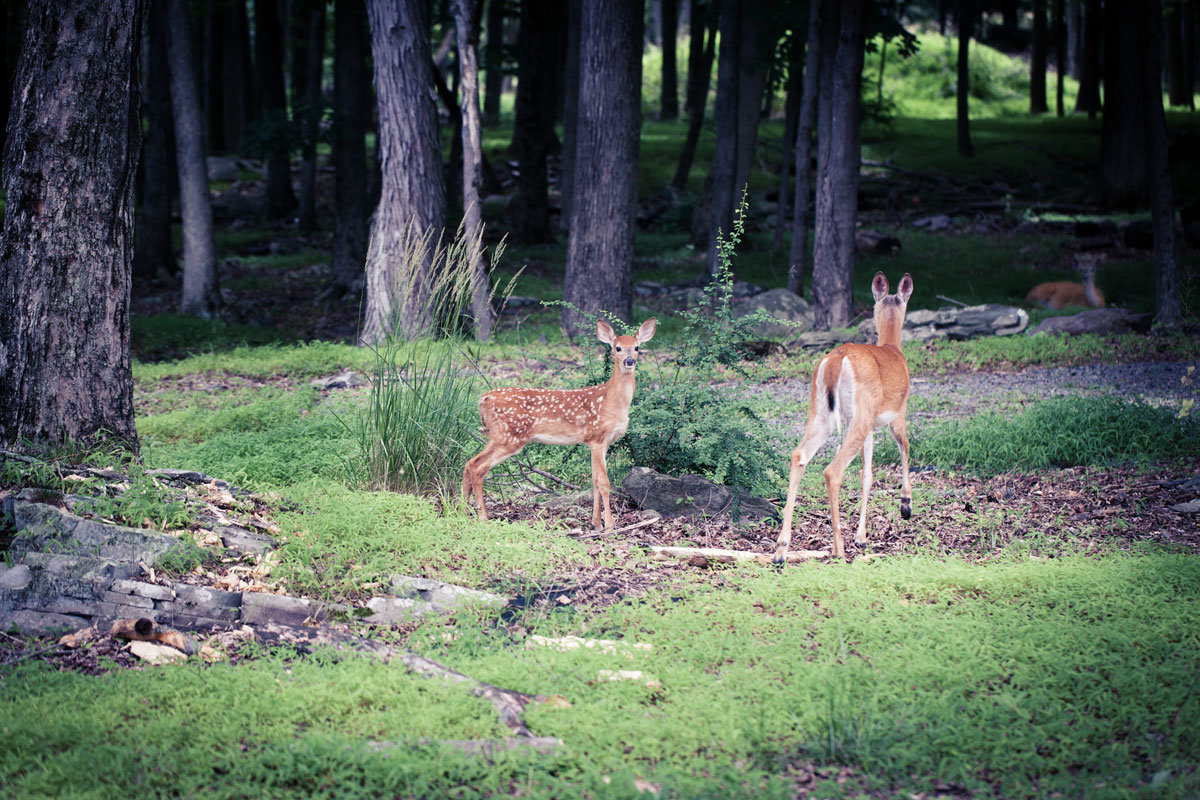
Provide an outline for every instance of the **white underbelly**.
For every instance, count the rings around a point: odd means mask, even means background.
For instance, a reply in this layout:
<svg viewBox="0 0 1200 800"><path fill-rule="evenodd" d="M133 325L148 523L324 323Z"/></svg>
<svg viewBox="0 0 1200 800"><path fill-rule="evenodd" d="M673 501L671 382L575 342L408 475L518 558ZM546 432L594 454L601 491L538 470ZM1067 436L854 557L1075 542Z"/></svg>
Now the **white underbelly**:
<svg viewBox="0 0 1200 800"><path fill-rule="evenodd" d="M546 433L535 434L531 437L532 441L540 443L556 445L567 445L581 443L580 438L568 435L558 435Z"/></svg>

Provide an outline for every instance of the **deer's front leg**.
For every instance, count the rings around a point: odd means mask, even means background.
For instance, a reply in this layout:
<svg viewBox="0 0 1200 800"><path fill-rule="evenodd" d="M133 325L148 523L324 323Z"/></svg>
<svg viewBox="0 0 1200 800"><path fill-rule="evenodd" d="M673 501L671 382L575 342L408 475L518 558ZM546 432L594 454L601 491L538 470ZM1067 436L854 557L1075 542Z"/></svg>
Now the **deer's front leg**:
<svg viewBox="0 0 1200 800"><path fill-rule="evenodd" d="M606 469L606 447L598 444L589 444L592 458L593 493L593 526L595 530L601 530L601 504L603 508L603 523L605 531L612 531L613 525L610 504L610 484Z"/></svg>
<svg viewBox="0 0 1200 800"><path fill-rule="evenodd" d="M860 551L864 550L867 543L866 523L867 515L867 506L869 494L872 485L873 431L869 429L862 445L862 493L860 517L855 537L855 541Z"/></svg>

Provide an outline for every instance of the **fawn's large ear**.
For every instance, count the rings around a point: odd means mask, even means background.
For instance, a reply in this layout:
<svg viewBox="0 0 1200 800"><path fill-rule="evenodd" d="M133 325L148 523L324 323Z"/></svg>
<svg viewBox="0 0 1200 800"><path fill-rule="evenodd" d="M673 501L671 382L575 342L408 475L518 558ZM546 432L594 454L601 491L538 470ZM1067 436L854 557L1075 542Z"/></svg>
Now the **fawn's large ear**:
<svg viewBox="0 0 1200 800"><path fill-rule="evenodd" d="M877 272L874 277L872 283L872 289L874 300L878 302L888 295L889 287L887 279L882 272Z"/></svg>
<svg viewBox="0 0 1200 800"><path fill-rule="evenodd" d="M637 332L636 337L639 344L648 341L654 337L657 323L656 318L650 318L641 324Z"/></svg>
<svg viewBox="0 0 1200 800"><path fill-rule="evenodd" d="M897 294L901 302L906 304L911 296L913 291L913 282L911 276L905 272L898 285Z"/></svg>
<svg viewBox="0 0 1200 800"><path fill-rule="evenodd" d="M615 332L609 323L603 320L597 320L597 337L602 342L611 345L616 336Z"/></svg>

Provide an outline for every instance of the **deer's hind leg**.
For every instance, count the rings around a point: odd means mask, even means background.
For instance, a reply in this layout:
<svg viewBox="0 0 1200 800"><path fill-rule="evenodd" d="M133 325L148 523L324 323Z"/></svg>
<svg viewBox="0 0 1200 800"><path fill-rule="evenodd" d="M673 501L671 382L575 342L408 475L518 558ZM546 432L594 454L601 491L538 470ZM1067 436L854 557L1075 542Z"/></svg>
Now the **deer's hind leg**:
<svg viewBox="0 0 1200 800"><path fill-rule="evenodd" d="M497 440L489 440L483 451L468 461L464 469L463 493L465 498L469 491L473 490L480 519L486 521L488 517L484 497L483 483L490 470L503 461L521 451L525 445L518 443L503 443Z"/></svg>
<svg viewBox="0 0 1200 800"><path fill-rule="evenodd" d="M900 452L902 471L901 504L901 517L906 520L911 517L911 503L912 493L909 476L909 443L906 433L906 423L904 415L900 414L892 421L890 428Z"/></svg>
<svg viewBox="0 0 1200 800"><path fill-rule="evenodd" d="M799 483L802 478L807 464L828 438L830 421L828 412L814 409L810 414L803 439L791 454L788 493L783 515L782 529L778 538L773 564L784 564L792 536L792 528Z"/></svg>
<svg viewBox="0 0 1200 800"><path fill-rule="evenodd" d="M873 421L868 414L857 409L838 452L824 471L825 480L829 496L833 534L833 556L838 557L844 556L844 543L840 528L839 496L846 469L856 454L863 448L866 437L870 434Z"/></svg>
<svg viewBox="0 0 1200 800"><path fill-rule="evenodd" d="M868 429L862 445L862 492L860 516L855 538L855 542L861 552L867 544L866 524L868 499L873 480L872 467L874 430Z"/></svg>

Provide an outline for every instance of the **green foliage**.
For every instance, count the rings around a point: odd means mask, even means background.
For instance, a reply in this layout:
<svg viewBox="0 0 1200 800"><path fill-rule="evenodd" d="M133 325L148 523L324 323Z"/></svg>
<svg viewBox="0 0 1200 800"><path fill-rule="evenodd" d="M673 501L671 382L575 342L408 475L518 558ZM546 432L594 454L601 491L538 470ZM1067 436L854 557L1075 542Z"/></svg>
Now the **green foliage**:
<svg viewBox="0 0 1200 800"><path fill-rule="evenodd" d="M141 388L146 388L146 384L161 379L203 373L227 374L261 378L278 375L297 377L308 377L331 374L348 367L364 369L370 361L370 354L363 349L340 343L315 341L307 343L261 346L241 346L225 351L200 353L175 361L150 364L134 362L133 373Z"/></svg>
<svg viewBox="0 0 1200 800"><path fill-rule="evenodd" d="M132 317L131 350L135 357L144 361L156 361L196 352L222 350L248 345L260 345L278 342L286 338L278 332L267 328L229 323L214 319L205 319L179 314L161 314L153 316L136 315Z"/></svg>
<svg viewBox="0 0 1200 800"><path fill-rule="evenodd" d="M189 537L181 537L176 548L160 557L154 564L156 570L169 576L176 577L181 577L201 567L211 567L221 559L216 550L202 548Z"/></svg>
<svg viewBox="0 0 1200 800"><path fill-rule="evenodd" d="M128 487L118 494L101 493L82 502L77 507L78 512L106 519L137 528L148 521L151 527L161 530L171 530L185 527L191 521L191 514L182 498L165 488L139 464L131 463L126 471Z"/></svg>
<svg viewBox="0 0 1200 800"><path fill-rule="evenodd" d="M1119 463L1145 464L1194 456L1196 452L1192 434L1170 409L1108 397L1064 397L1038 402L1016 415L1004 412L984 412L962 421L952 421L913 436L913 460L918 463L931 463L944 468L962 467L987 476L1015 469L1039 469Z"/></svg>
<svg viewBox="0 0 1200 800"><path fill-rule="evenodd" d="M474 373L461 370L455 355L455 342L422 340L409 344L392 340L372 349L371 390L365 410L347 425L357 445L354 456L347 465L353 484L365 487L415 493L432 493L447 499L456 494L461 484L463 464L478 446L478 385Z"/></svg>

